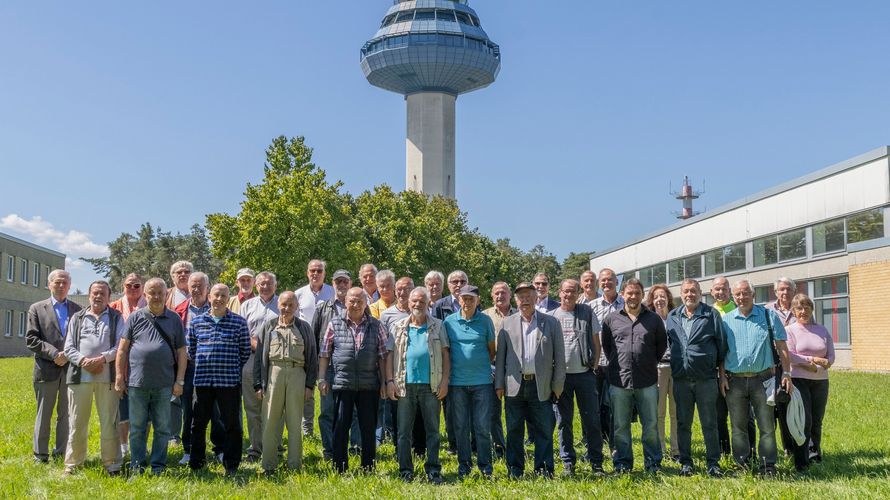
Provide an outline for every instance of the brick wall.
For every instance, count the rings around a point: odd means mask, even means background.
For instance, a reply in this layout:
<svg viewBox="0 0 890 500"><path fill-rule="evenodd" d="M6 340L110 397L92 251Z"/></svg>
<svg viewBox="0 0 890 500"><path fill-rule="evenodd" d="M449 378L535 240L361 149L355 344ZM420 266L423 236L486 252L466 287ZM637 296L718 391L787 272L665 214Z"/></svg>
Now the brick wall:
<svg viewBox="0 0 890 500"><path fill-rule="evenodd" d="M890 260L851 265L849 271L851 338L853 357L853 368L863 370L890 371L890 309L885 302L887 286L890 281Z"/></svg>

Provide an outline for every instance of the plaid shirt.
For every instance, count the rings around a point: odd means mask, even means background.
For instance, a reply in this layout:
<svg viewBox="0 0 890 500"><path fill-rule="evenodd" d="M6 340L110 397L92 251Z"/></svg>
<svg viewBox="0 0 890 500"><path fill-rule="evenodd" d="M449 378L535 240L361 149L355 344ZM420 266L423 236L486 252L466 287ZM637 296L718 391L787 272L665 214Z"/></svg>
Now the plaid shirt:
<svg viewBox="0 0 890 500"><path fill-rule="evenodd" d="M246 319L227 310L226 315L217 322L212 318L210 312L197 316L190 321L187 329L188 349L189 358L195 361L194 387L240 387L242 370L251 353L250 340Z"/></svg>
<svg viewBox="0 0 890 500"><path fill-rule="evenodd" d="M367 311L363 316L362 320L357 324L352 321L346 314L343 318L348 328L353 335L356 352L363 346L363 341L368 328L371 324ZM319 357L323 357L330 358L333 349L334 337L334 327L330 323L327 328L319 354ZM379 326L376 332L378 339L378 354L380 358L385 357L386 353L391 349L388 342L388 335L381 322L376 322Z"/></svg>

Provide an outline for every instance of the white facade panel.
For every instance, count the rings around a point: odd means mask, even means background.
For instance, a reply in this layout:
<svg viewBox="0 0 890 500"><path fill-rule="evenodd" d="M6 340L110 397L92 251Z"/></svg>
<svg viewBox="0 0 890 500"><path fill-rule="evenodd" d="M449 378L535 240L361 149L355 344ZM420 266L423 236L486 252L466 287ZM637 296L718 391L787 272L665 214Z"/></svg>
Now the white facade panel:
<svg viewBox="0 0 890 500"><path fill-rule="evenodd" d="M797 183L774 188L776 192L753 196L751 202L739 201L735 207L723 211L715 210L715 215L702 214L693 222L610 252L595 255L591 260L591 267L595 271L607 266L618 272L635 270L681 257L807 225L890 203L890 166L885 152L882 156L807 182L805 178Z"/></svg>

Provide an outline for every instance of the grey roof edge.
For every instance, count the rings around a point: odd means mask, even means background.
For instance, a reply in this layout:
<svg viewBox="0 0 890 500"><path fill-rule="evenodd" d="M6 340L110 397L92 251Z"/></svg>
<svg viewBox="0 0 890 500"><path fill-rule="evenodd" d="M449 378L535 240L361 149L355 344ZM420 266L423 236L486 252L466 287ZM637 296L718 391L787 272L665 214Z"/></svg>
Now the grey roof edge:
<svg viewBox="0 0 890 500"><path fill-rule="evenodd" d="M805 185L821 179L826 178L876 160L890 156L890 146L882 146L867 152L839 162L797 178L766 189L752 195L727 204L680 222L675 223L665 228L648 234L629 242L590 254L589 260L629 247L650 239L666 234L684 227L769 197L791 189Z"/></svg>
<svg viewBox="0 0 890 500"><path fill-rule="evenodd" d="M33 243L16 237L2 232L0 232L0 237L8 239L12 241L26 246L31 248L51 254L60 257L64 259L67 258L65 254Z"/></svg>

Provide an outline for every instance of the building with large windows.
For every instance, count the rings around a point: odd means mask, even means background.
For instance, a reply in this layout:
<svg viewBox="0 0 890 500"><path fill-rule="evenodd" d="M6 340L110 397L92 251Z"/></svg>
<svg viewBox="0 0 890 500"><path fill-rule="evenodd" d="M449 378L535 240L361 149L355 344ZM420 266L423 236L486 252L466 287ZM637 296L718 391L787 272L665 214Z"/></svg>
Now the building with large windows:
<svg viewBox="0 0 890 500"><path fill-rule="evenodd" d="M27 313L31 304L50 297L46 279L52 270L64 268L65 255L0 232L0 357L21 356L30 354L25 344L25 333L27 329Z"/></svg>
<svg viewBox="0 0 890 500"><path fill-rule="evenodd" d="M890 371L890 309L883 304L884 287L890 284L890 148L882 147L671 226L632 242L592 255L590 269L613 268L622 278L636 275L647 287L656 283L667 283L677 297L680 281L685 277L698 278L706 295L715 276L724 275L732 282L747 278L755 287L755 302L762 303L774 300L773 283L778 277L789 277L797 283L798 289L814 298L816 320L833 334L837 353L835 366L867 370Z"/></svg>

